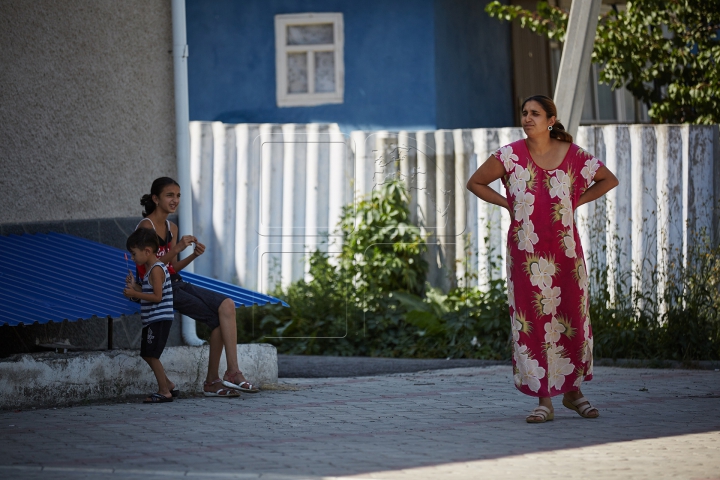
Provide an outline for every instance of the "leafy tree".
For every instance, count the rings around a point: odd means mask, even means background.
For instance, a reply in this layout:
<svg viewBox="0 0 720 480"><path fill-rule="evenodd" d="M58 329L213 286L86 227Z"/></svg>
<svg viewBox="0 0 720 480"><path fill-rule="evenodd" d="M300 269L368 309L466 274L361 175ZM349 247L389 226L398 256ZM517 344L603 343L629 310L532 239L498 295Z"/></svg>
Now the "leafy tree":
<svg viewBox="0 0 720 480"><path fill-rule="evenodd" d="M626 9L618 10L615 6L608 14L600 16L591 61L602 66L600 80L614 89L624 85L633 95L650 107L649 114L656 123L720 124L720 2L713 0L637 0L626 3ZM564 42L568 21L568 13L543 1L538 2L537 11L533 12L517 6L507 6L495 1L487 5L486 11L489 15L505 21L518 20L522 27L549 38Z"/></svg>

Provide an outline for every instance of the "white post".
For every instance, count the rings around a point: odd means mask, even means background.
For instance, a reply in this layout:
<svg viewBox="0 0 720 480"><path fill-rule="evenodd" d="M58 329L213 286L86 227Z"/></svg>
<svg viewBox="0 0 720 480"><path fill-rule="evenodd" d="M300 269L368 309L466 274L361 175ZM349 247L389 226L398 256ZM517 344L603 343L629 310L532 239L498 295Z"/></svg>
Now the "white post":
<svg viewBox="0 0 720 480"><path fill-rule="evenodd" d="M601 0L573 1L570 12L566 37L563 49L555 91L555 101L558 112L558 120L562 122L569 133L575 137L582 113L591 62L591 58L601 4Z"/></svg>
<svg viewBox="0 0 720 480"><path fill-rule="evenodd" d="M189 155L190 151L189 128L188 76L187 69L188 48L186 38L185 0L172 0L173 59L174 71L176 138L178 180L181 190L185 195L186 200L179 210L179 223L182 228L182 232L189 234L193 232L193 226L190 175L190 164ZM186 316L182 316L182 337L186 344L193 346L202 345L203 341L197 337L195 321ZM186 271L193 272L192 263L185 267Z"/></svg>

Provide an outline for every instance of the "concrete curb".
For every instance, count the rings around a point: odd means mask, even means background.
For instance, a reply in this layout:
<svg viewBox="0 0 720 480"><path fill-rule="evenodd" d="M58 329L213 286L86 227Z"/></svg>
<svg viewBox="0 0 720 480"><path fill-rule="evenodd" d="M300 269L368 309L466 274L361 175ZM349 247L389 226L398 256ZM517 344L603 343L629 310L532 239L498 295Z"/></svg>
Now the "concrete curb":
<svg viewBox="0 0 720 480"><path fill-rule="evenodd" d="M61 405L89 400L97 400L144 394L156 391L157 387L154 375L136 350L115 350L111 351L78 352L64 354L48 353L16 355L0 361L0 408L23 408L31 406ZM183 391L200 392L207 370L209 350L207 344L199 347L166 347L161 359L169 378ZM237 346L239 365L249 382L260 385L278 383L277 348L268 344L243 344ZM220 375L227 369L224 353L220 363Z"/></svg>

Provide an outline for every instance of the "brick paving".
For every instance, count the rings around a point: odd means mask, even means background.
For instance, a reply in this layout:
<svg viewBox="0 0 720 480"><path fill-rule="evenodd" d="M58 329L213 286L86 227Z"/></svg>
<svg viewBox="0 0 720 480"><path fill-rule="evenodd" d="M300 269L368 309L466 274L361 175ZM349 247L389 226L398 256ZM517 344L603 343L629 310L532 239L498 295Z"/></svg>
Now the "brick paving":
<svg viewBox="0 0 720 480"><path fill-rule="evenodd" d="M535 402L512 388L509 366L494 366L352 378L283 379L280 388L236 399L184 398L167 405L144 405L136 402L0 413L0 479L154 479L158 478L257 479L292 480L330 478L382 479L575 478L676 478L720 480L720 371L596 368L596 377L583 391L602 410L600 419L584 420L556 402L556 421L538 425L525 424L524 418Z"/></svg>

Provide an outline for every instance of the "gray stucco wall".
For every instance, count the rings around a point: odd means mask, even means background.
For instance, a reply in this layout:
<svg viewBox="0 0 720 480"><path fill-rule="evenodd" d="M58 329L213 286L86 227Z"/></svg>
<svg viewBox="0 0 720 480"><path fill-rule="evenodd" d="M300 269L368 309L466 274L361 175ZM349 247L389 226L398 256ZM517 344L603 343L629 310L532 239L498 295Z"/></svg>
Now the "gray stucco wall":
<svg viewBox="0 0 720 480"><path fill-rule="evenodd" d="M0 223L139 216L141 195L148 192L152 179L163 175L176 176L171 8L168 0L61 0L53 1L0 0L0 195Z"/></svg>

